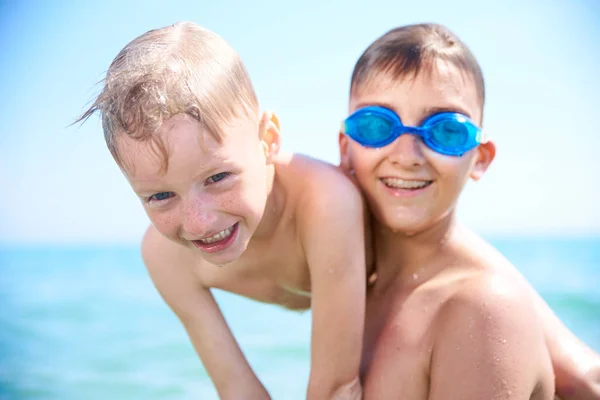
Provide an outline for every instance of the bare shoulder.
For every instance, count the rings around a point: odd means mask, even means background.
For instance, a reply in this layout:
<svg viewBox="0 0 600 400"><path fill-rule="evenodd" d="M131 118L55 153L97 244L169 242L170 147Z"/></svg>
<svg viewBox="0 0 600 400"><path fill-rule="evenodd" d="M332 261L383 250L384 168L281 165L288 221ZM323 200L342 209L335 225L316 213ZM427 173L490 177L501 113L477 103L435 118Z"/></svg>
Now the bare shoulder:
<svg viewBox="0 0 600 400"><path fill-rule="evenodd" d="M326 162L302 155L294 154L287 157L280 167L278 175L294 186L299 208L301 210L311 209L315 206L332 205L336 204L343 208L345 203L351 207L363 207L364 203L358 186L338 167ZM335 210L328 210L334 213Z"/></svg>
<svg viewBox="0 0 600 400"><path fill-rule="evenodd" d="M527 282L515 273L516 269L496 248L479 236L461 226L456 246L460 248L456 257L463 260L465 267L464 279L457 280L445 307L446 315L452 315L454 310L458 313L493 313L499 317L514 318L512 319L525 318L529 315L535 320L537 313L533 296ZM506 311L512 307L517 307L521 312L513 313Z"/></svg>
<svg viewBox="0 0 600 400"><path fill-rule="evenodd" d="M440 311L438 318L438 324L446 329L453 329L468 320L470 326L477 323L486 328L488 332L502 328L505 324L537 327L537 315L532 297L526 287L520 282L512 279L509 275L491 271L478 271L473 273L468 277L455 283L456 286ZM510 335L521 333L513 330L509 332Z"/></svg>
<svg viewBox="0 0 600 400"><path fill-rule="evenodd" d="M450 296L442 307L435 322L435 338L430 368L431 380L431 399L456 398L517 398L550 399L554 391L553 374L541 324L535 309L533 300L524 286L507 275L487 271L475 273L457 284L456 291Z"/></svg>

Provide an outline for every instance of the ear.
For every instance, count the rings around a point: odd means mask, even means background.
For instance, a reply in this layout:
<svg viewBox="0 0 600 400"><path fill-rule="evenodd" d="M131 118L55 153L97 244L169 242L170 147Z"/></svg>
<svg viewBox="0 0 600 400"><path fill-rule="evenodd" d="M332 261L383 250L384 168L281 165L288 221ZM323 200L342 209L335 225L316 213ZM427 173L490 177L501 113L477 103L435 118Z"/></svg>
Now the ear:
<svg viewBox="0 0 600 400"><path fill-rule="evenodd" d="M260 138L264 151L264 153L268 163L272 163L274 157L278 154L280 147L280 126L278 117L272 111L265 111L262 116L260 124Z"/></svg>
<svg viewBox="0 0 600 400"><path fill-rule="evenodd" d="M484 174L494 159L496 154L496 147L494 143L490 139L484 143L482 143L476 148L477 154L470 175L471 179L476 181L480 179Z"/></svg>
<svg viewBox="0 0 600 400"><path fill-rule="evenodd" d="M351 163L350 150L350 146L348 137L340 130L338 138L339 149L340 153L340 168L346 172L350 173L352 169Z"/></svg>

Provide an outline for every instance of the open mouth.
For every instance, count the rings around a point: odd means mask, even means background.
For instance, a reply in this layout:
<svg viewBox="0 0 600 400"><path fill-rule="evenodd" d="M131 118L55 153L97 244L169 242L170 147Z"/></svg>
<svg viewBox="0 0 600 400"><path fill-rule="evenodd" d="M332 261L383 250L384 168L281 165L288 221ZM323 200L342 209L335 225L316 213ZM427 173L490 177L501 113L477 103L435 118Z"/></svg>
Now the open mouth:
<svg viewBox="0 0 600 400"><path fill-rule="evenodd" d="M389 188L394 189L399 189L413 191L423 189L431 185L434 182L430 180L408 180L397 178L382 178L381 180L383 184Z"/></svg>
<svg viewBox="0 0 600 400"><path fill-rule="evenodd" d="M221 231L209 237L191 241L195 246L201 250L207 252L213 252L222 250L229 246L234 240L238 230L239 222L232 226Z"/></svg>

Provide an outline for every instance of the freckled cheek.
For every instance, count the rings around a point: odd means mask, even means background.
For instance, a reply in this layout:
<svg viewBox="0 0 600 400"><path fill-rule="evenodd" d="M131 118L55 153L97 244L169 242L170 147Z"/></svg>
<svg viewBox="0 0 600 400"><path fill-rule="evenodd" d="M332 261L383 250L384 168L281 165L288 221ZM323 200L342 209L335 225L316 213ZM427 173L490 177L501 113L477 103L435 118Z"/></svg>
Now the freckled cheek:
<svg viewBox="0 0 600 400"><path fill-rule="evenodd" d="M239 195L235 193L228 193L225 195L221 196L215 200L215 208L223 211L229 214L235 214L242 208L240 203L242 203Z"/></svg>
<svg viewBox="0 0 600 400"><path fill-rule="evenodd" d="M241 189L227 192L215 199L215 209L228 214L244 218L244 219L254 212L252 211L256 202L257 193L260 192L260 188L255 188L255 190L243 190Z"/></svg>
<svg viewBox="0 0 600 400"><path fill-rule="evenodd" d="M147 213L152 223L160 233L168 237L175 237L179 231L179 227L181 219L177 209L173 210L169 210L169 212L157 212L152 210L148 210Z"/></svg>

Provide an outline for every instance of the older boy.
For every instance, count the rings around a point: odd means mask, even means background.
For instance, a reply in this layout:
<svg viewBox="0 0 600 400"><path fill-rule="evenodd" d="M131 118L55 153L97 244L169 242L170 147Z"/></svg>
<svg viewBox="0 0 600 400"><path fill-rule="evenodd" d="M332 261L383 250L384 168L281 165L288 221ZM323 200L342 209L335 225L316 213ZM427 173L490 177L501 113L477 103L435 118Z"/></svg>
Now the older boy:
<svg viewBox="0 0 600 400"><path fill-rule="evenodd" d="M529 288L513 266L489 245L455 222L455 205L466 181L480 179L495 157L494 143L486 139L481 129L485 93L483 76L476 60L467 47L450 31L439 25L424 24L401 27L390 31L371 44L357 62L352 76L349 113L340 136L341 166L352 173L363 191L375 218L373 236L377 265L377 279L368 292L362 371L365 399L551 399L555 393L550 357L554 360L558 393L568 399L599 399L593 375L599 359L567 331L538 296Z"/></svg>

